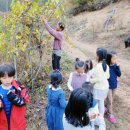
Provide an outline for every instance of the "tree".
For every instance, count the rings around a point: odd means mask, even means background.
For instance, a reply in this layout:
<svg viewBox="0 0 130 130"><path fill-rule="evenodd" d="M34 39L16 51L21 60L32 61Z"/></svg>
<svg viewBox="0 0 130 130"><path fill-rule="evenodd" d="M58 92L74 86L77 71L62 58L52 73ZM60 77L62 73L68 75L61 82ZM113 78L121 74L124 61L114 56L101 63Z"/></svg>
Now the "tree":
<svg viewBox="0 0 130 130"><path fill-rule="evenodd" d="M28 80L28 83L31 79L32 83L32 87L33 87L34 81L38 75L39 73L43 68L43 63L42 65L43 57L43 49L45 52L50 49L50 44L47 43L50 42L50 38L48 34L45 33L44 28L42 21L42 15L44 14L48 20L57 18L58 19L62 18L62 14L64 10L64 8L62 0L56 1L58 0L48 0L44 3L44 7L40 5L41 0L35 0L31 2L31 0L25 0L22 2L19 1L21 0L17 0L11 4L11 10L5 19L3 23L2 31L0 33L0 49L1 61L10 61L14 60L14 63L16 70L18 78L20 78ZM51 22L54 23L54 21Z"/></svg>

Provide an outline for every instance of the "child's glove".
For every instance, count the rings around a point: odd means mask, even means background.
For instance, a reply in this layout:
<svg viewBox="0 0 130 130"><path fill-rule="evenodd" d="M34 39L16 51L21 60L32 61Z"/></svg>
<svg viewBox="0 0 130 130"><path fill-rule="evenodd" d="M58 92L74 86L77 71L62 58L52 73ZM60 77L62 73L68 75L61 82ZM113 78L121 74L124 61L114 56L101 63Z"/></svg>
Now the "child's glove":
<svg viewBox="0 0 130 130"><path fill-rule="evenodd" d="M0 95L0 112L2 110L3 106L2 99L2 95Z"/></svg>
<svg viewBox="0 0 130 130"><path fill-rule="evenodd" d="M19 106L20 106L20 107L25 105L25 103L24 99L17 95L12 91L9 91L7 95L8 98L10 102L12 102L14 105Z"/></svg>

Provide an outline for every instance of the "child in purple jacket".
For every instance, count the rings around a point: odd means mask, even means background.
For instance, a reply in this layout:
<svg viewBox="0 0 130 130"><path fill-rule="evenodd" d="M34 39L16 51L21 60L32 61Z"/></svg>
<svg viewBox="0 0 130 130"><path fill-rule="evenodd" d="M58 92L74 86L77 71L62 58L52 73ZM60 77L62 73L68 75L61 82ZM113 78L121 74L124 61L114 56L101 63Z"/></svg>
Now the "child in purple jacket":
<svg viewBox="0 0 130 130"><path fill-rule="evenodd" d="M53 49L52 60L52 64L53 70L60 70L60 61L62 54L62 44L64 39L64 35L63 31L65 27L65 25L61 22L58 23L56 29L51 28L44 17L43 16L43 21L45 26L47 30L54 38Z"/></svg>
<svg viewBox="0 0 130 130"><path fill-rule="evenodd" d="M78 88L81 88L84 83L85 83L87 79L87 75L84 71L85 64L83 60L82 62L81 60L77 58L76 60L75 67L75 71L71 73L70 74L69 79L67 85L70 91L72 91Z"/></svg>

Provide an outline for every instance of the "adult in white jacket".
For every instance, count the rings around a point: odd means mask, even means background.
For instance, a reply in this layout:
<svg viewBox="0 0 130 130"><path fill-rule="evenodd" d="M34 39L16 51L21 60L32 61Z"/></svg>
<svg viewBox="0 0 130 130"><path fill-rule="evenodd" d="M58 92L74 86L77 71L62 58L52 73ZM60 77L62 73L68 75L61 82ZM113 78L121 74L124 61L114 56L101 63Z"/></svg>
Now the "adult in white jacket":
<svg viewBox="0 0 130 130"><path fill-rule="evenodd" d="M106 62L107 54L107 50L103 48L98 48L96 54L97 52L97 57L96 59L98 63L95 68L93 68L92 72L91 70L91 75L90 82L94 84L94 99L96 99L98 103L99 108L99 112L104 116L105 107L104 105L104 101L106 98L108 94L109 86L108 80L110 76L109 71L109 67Z"/></svg>

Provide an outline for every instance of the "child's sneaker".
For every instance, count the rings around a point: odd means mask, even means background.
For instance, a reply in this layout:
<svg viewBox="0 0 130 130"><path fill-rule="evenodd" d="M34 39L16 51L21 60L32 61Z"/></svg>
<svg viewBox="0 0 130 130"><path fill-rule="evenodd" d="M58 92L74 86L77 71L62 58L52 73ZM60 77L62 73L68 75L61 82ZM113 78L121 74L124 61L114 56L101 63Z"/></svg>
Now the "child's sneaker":
<svg viewBox="0 0 130 130"><path fill-rule="evenodd" d="M108 118L108 121L112 123L113 124L117 123L116 122L116 118L112 115L111 114Z"/></svg>

